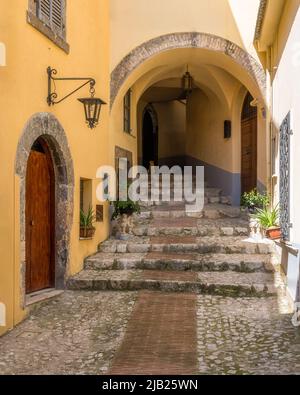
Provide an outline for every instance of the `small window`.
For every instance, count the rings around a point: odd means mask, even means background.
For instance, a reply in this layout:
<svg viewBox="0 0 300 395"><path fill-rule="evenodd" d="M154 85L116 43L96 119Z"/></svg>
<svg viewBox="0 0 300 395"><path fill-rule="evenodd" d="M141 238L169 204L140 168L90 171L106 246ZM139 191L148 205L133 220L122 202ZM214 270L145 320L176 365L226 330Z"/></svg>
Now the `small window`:
<svg viewBox="0 0 300 395"><path fill-rule="evenodd" d="M132 92L130 88L126 94L124 98L124 132L129 133L131 133L131 94Z"/></svg>
<svg viewBox="0 0 300 395"><path fill-rule="evenodd" d="M41 21L55 32L61 36L64 36L64 30L65 8L65 0L37 0L36 5L36 15Z"/></svg>
<svg viewBox="0 0 300 395"><path fill-rule="evenodd" d="M81 178L80 181L80 210L84 211L84 212L88 211L89 207L93 206L92 205L92 180L88 179L85 179Z"/></svg>
<svg viewBox="0 0 300 395"><path fill-rule="evenodd" d="M70 49L69 45L66 41L66 0L28 0L27 22L53 42L60 48L68 54Z"/></svg>

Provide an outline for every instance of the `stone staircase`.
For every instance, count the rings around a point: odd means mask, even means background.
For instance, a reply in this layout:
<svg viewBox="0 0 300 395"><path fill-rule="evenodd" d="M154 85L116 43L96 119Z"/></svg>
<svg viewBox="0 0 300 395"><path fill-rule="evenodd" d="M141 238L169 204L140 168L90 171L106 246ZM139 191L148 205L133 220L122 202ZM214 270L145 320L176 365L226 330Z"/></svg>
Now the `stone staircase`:
<svg viewBox="0 0 300 395"><path fill-rule="evenodd" d="M205 193L205 207L201 212L192 214L185 212L185 204L172 201L168 203L154 203L144 204L140 215L135 217L134 234L126 241L119 240L114 236L100 245L98 253L86 259L83 271L67 281L67 288L74 290L91 290L96 291L113 290L120 291L153 290L168 292L190 292L238 297L247 296L257 297L271 296L276 293L272 255L274 251L273 243L248 241L248 219L239 208L230 206L228 198L222 196L219 189L207 187Z"/></svg>

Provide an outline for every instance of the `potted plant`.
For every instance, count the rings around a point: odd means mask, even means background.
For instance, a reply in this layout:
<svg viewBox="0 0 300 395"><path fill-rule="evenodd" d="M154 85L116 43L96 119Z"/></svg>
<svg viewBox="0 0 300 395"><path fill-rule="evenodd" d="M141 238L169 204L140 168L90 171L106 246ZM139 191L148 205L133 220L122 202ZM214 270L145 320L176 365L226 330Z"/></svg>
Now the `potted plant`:
<svg viewBox="0 0 300 395"><path fill-rule="evenodd" d="M247 209L250 213L254 213L259 209L263 209L268 206L270 202L269 197L268 195L259 193L256 188L252 190L252 191L244 193L241 198L241 206L245 209Z"/></svg>
<svg viewBox="0 0 300 395"><path fill-rule="evenodd" d="M96 219L94 210L89 206L89 208L86 213L84 210L80 210L80 238L84 238L87 239L93 238L96 229L93 225Z"/></svg>
<svg viewBox="0 0 300 395"><path fill-rule="evenodd" d="M140 213L140 204L129 199L126 201L117 201L113 202L114 207L114 211L112 216L112 220L119 219L119 233L121 239L126 239L130 233L132 235L133 224L132 217L134 213Z"/></svg>
<svg viewBox="0 0 300 395"><path fill-rule="evenodd" d="M281 235L281 230L279 224L279 209L278 205L273 209L269 208L257 209L257 211L255 215L254 216L260 225L262 229L264 229L267 237L273 240L280 239Z"/></svg>

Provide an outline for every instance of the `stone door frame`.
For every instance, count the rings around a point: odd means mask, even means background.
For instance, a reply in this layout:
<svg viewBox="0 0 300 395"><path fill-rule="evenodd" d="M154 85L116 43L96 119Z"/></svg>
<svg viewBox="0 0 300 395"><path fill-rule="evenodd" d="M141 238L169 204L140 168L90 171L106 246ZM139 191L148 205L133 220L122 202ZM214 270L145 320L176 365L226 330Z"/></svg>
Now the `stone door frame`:
<svg viewBox="0 0 300 395"><path fill-rule="evenodd" d="M73 163L66 135L64 130L55 116L49 113L37 113L31 117L27 123L19 140L16 157L15 166L15 174L20 178L20 267L21 307L25 308L25 272L26 268L25 255L25 247L26 243L25 236L26 179L27 163L32 146L38 138L42 138L48 145L52 158L55 176L55 243L56 247L55 266L55 285L56 289L64 289L69 263L69 258L70 236L73 219L74 177Z"/></svg>

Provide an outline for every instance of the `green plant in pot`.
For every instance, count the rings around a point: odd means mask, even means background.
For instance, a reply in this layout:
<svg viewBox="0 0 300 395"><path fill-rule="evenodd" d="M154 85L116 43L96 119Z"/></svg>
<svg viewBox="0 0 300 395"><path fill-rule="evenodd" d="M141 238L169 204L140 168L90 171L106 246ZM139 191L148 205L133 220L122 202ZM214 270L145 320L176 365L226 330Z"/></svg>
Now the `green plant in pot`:
<svg viewBox="0 0 300 395"><path fill-rule="evenodd" d="M261 227L261 228L265 230L266 234L267 237L273 240L280 239L281 235L281 230L279 224L279 207L278 205L274 208L269 208L257 209L256 213L253 217L257 220Z"/></svg>
<svg viewBox="0 0 300 395"><path fill-rule="evenodd" d="M117 201L113 202L114 207L114 211L112 216L112 220L119 220L119 231L121 239L127 239L128 235L134 233L132 232L133 226L133 222L132 217L134 213L140 214L140 204L129 199L126 201Z"/></svg>
<svg viewBox="0 0 300 395"><path fill-rule="evenodd" d="M114 208L114 212L112 216L113 221L114 220L123 215L131 216L135 213L140 213L140 206L138 202L133 202L133 201L129 199L126 201L117 201L113 202Z"/></svg>
<svg viewBox="0 0 300 395"><path fill-rule="evenodd" d="M258 209L263 209L267 207L270 203L270 200L268 195L259 193L256 188L252 190L252 191L244 193L241 198L241 206L246 209L251 213L255 213Z"/></svg>
<svg viewBox="0 0 300 395"><path fill-rule="evenodd" d="M80 212L80 238L92 238L94 235L96 229L93 225L96 219L95 213L93 209L92 209L90 205L88 209L85 213L85 211L81 209Z"/></svg>

